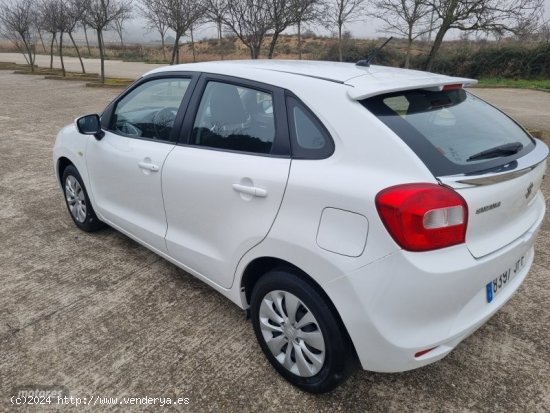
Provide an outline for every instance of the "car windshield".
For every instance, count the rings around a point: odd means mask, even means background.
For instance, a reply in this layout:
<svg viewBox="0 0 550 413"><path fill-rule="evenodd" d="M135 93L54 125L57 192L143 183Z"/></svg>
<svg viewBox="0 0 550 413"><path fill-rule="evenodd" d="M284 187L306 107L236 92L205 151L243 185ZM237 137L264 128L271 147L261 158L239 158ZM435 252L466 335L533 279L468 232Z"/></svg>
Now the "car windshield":
<svg viewBox="0 0 550 413"><path fill-rule="evenodd" d="M521 157L534 148L534 143L530 136L510 118L489 104L460 88L451 90L436 91L432 90L417 90L405 91L372 97L360 102L388 126L410 146L436 176L476 172L501 166Z"/></svg>

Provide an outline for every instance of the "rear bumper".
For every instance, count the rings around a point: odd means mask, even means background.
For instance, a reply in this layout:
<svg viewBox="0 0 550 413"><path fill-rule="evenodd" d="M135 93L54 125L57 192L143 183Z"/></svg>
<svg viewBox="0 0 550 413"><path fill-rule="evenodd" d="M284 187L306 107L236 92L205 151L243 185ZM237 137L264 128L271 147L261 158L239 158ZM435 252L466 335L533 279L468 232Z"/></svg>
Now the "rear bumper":
<svg viewBox="0 0 550 413"><path fill-rule="evenodd" d="M338 310L353 342L363 368L367 370L382 372L395 372L413 369L429 364L444 357L465 338L481 326L510 299L526 277L534 258L534 241L544 216L544 212L529 231L511 244L480 259L475 259L464 245L429 252L417 253L398 251L323 286ZM523 256L525 264L506 287L488 304L486 295L486 284L509 268L514 268L515 262ZM433 351L416 358L415 353L434 347Z"/></svg>

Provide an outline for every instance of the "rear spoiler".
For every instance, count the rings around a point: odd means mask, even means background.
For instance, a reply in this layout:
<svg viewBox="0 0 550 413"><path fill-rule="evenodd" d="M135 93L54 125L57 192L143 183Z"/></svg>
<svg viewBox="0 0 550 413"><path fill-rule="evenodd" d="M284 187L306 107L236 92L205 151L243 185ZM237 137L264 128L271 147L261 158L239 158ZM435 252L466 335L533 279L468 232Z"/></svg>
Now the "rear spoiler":
<svg viewBox="0 0 550 413"><path fill-rule="evenodd" d="M440 75L441 76L434 76L405 79L391 80L393 79L376 80L365 76L355 77L344 83L353 87L348 89L348 96L354 100L362 100L377 95L407 90L420 89L435 91L440 91L446 89L456 89L476 84L477 80L465 78L452 77Z"/></svg>

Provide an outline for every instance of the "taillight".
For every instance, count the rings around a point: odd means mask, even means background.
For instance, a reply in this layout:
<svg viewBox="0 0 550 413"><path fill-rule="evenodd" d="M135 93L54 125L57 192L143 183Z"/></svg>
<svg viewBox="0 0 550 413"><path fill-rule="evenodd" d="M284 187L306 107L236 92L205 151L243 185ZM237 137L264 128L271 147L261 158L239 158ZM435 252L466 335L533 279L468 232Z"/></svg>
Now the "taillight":
<svg viewBox="0 0 550 413"><path fill-rule="evenodd" d="M464 243L467 224L467 206L465 200L456 192L446 187L429 183L398 185L385 189L378 193L375 201L378 212L386 228L397 244L406 250L413 251L427 251Z"/></svg>

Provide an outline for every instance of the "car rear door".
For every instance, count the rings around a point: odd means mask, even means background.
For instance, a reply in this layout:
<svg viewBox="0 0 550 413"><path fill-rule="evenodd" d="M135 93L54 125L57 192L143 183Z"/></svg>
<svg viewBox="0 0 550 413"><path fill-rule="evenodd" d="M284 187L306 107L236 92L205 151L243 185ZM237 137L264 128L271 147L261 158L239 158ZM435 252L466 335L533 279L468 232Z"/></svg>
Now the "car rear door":
<svg viewBox="0 0 550 413"><path fill-rule="evenodd" d="M235 269L241 257L265 237L276 217L283 198L291 164L287 123L283 90L266 85L222 76L202 75L190 105L195 109L189 111L184 122L182 142L171 151L164 164L162 187L168 227L166 242L170 256L183 266L225 288L231 287Z"/></svg>
<svg viewBox="0 0 550 413"><path fill-rule="evenodd" d="M86 160L89 173L91 190L99 213L104 220L144 242L158 251L166 252L165 236L167 225L162 196L161 183L162 167L167 156L174 147L187 104L194 84L192 75L170 73L151 77L145 79L119 97L105 112L102 119L106 135L100 140L91 137L87 147Z"/></svg>
<svg viewBox="0 0 550 413"><path fill-rule="evenodd" d="M513 242L536 226L544 218L545 204L539 188L545 173L548 148L542 141L534 139L513 120L492 106L466 91L458 84L422 89L398 91L369 98L360 102L398 135L416 154L440 182L455 189L467 202L468 210L466 244L473 257L481 258Z"/></svg>

